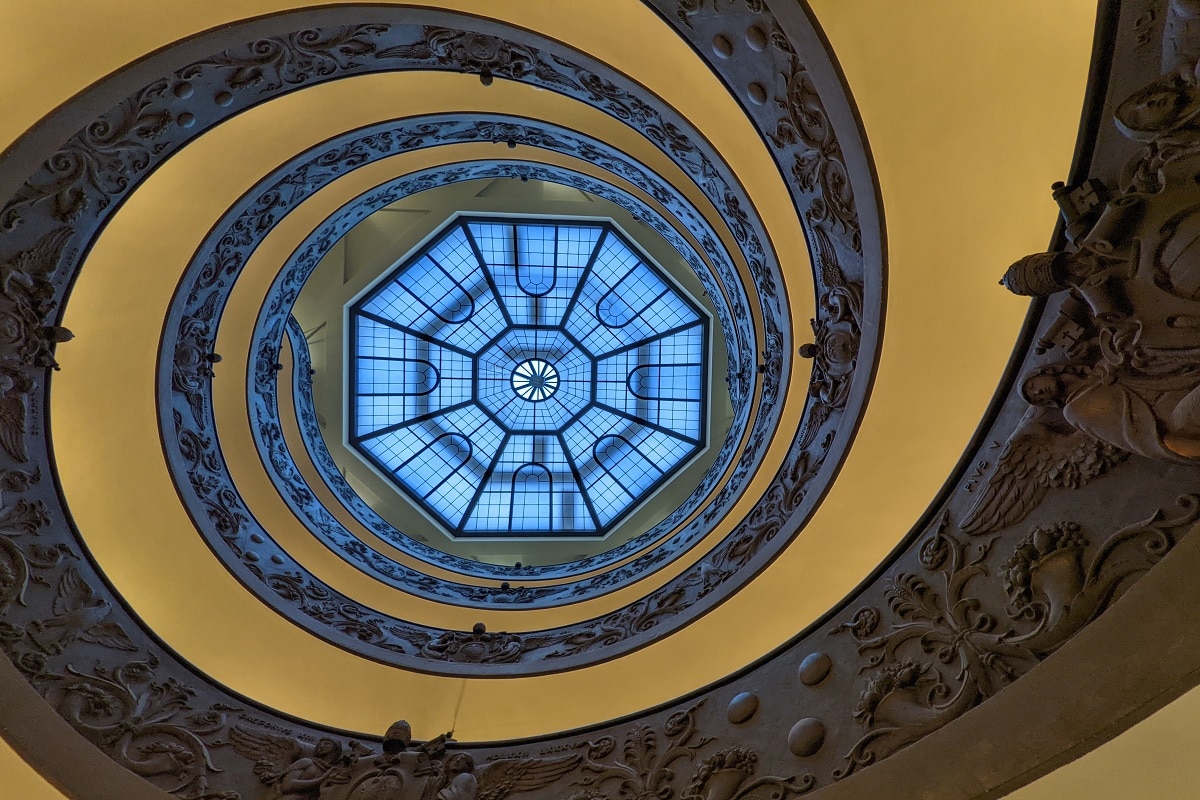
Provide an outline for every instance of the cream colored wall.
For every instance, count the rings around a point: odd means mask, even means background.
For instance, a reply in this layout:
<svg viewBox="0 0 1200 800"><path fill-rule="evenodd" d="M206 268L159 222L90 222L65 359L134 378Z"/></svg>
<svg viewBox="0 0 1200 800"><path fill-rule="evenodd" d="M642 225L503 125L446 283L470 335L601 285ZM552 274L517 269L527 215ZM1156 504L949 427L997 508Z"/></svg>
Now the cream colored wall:
<svg viewBox="0 0 1200 800"><path fill-rule="evenodd" d="M4 739L0 736L0 790L3 797L24 800L61 800L67 797L43 778L12 749Z"/></svg>
<svg viewBox="0 0 1200 800"><path fill-rule="evenodd" d="M1158 800L1183 800L1197 797L1197 755L1200 751L1200 688L1192 690L1119 736L1072 762L1009 795L1010 800L1132 800L1138 798Z"/></svg>

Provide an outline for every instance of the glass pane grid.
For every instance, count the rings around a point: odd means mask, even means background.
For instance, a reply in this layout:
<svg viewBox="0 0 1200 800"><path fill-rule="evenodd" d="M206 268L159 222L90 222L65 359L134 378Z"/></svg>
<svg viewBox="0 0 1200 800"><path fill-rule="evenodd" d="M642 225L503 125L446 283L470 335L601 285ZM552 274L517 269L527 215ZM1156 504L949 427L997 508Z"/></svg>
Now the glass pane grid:
<svg viewBox="0 0 1200 800"><path fill-rule="evenodd" d="M492 219L458 221L353 308L354 426L360 449L455 534L495 536L563 536L600 534L658 487L702 447L707 372L706 323L694 305L637 254L609 225Z"/></svg>

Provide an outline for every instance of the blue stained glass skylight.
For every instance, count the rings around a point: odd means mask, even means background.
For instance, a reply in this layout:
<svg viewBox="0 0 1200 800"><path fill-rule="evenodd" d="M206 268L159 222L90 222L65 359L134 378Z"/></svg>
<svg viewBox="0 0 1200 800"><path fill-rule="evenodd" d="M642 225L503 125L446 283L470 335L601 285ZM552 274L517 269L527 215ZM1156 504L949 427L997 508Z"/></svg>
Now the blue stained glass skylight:
<svg viewBox="0 0 1200 800"><path fill-rule="evenodd" d="M349 308L349 443L455 536L488 538L602 536L704 448L706 435L708 379L708 318L660 269L641 256L611 223L509 218L458 218Z"/></svg>

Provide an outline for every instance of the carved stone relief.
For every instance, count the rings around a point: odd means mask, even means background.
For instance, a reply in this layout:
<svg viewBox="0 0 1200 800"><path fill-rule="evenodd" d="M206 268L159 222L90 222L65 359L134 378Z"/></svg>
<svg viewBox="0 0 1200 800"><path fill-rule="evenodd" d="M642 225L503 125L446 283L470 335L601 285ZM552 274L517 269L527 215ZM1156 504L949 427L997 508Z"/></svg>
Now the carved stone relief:
<svg viewBox="0 0 1200 800"><path fill-rule="evenodd" d="M1057 316L1036 346L1043 359L1023 376L1019 391L1030 407L1016 434L1007 442L986 485L964 522L963 530L980 534L1020 522L1051 488L1074 488L1102 475L1130 455L1187 464L1200 464L1200 309L1200 253L1194 245L1199 218L1193 190L1200 173L1200 130L1192 118L1200 97L1196 75L1200 30L1193 24L1190 2L1170 3L1163 56L1172 63L1171 71L1128 97L1116 107L1114 125L1141 148L1125 167L1116 188L1095 177L1071 186L1056 183L1053 193L1063 213L1068 250L1031 255L1010 266L1001 283L1016 294L1058 298Z"/></svg>
<svg viewBox="0 0 1200 800"><path fill-rule="evenodd" d="M423 797L451 800L518 795L584 798L650 797L724 800L796 796L855 774L959 718L1047 657L1108 608L1200 518L1200 498L1181 497L1182 511L1156 511L1180 484L1194 485L1186 403L1191 381L1187 279L1192 254L1170 230L1119 268L1091 255L1057 273L1056 296L1074 295L1039 356L1082 361L1082 373L1064 371L1060 386L1078 402L1077 376L1087 384L1100 368L1117 377L1102 391L1139 399L1151 410L1137 418L1153 422L1116 437L1109 417L1089 417L1066 401L1050 415L1027 418L1028 402L1003 415L992 430L1001 456L978 510L956 495L876 580L814 632L831 665L822 679L797 680L816 639L806 637L732 680L761 700L752 712L693 699L606 730L537 743L464 751L443 740L386 752L234 700L196 675L145 633L80 553L47 479L51 465L38 441L45 370L21 360L13 342L0 345L0 588L0 646L53 708L114 761L186 800L276 797L352 800ZM253 97L367 62L377 32L369 25L337 31L309 31L249 48L216 90L201 72L151 85L86 131L22 189L0 216L19 235L2 241L7 265L32 252L64 219L77 221L61 254L77 252L127 186L110 183L116 173L132 183L181 141L172 134L203 127L211 110L184 111L179 102L195 95L218 108L241 109ZM822 309L814 327L817 382L810 403L838 403L839 383L876 345L859 340L871 326L861 301L869 286L848 233L849 219L830 210L813 233ZM656 628L668 608L697 601L732 565L761 563L761 542L794 524L821 460L796 456L758 514L668 593L647 598L624 618L601 621L572 647L609 635L627 638ZM791 61L763 4L690 1L665 5L672 17L710 43L726 14L738 14L739 31L759 26L763 51ZM1152 209L1182 187L1168 178L1188 164L1189 121L1150 141L1129 184ZM170 362L183 386L208 380L213 360L210 330L186 328ZM466 662L507 651L506 634L454 632L423 646ZM1115 517L1108 508L1064 514L1062 497L1090 497L1120 481L1136 482L1138 506ZM186 403L174 411L172 423L185 430L180 451L199 465L213 446L197 423L207 412ZM326 589L278 572L273 590L296 595L318 615L342 613ZM500 77L530 68L517 56L497 62L484 36L470 48L473 67ZM220 532L233 533L246 523L216 496L203 509ZM835 435L841 419L832 414L802 438L816 442ZM798 138L774 143L781 151L834 152ZM346 631L368 639L378 633L370 624L345 618ZM70 270L62 264L47 278L60 298ZM1075 239L1077 256L1104 215L1102 210ZM258 544L249 538L239 553L254 570ZM1185 231L1189 214L1169 212L1153 210ZM1098 303L1125 296L1113 318ZM1030 434L1041 438L1035 451L1013 444ZM785 97L776 81L761 77L771 96ZM1167 96L1190 97L1186 82ZM215 285L228 265L220 265L208 279ZM1150 284L1134 284L1150 266ZM710 692L734 698L733 686ZM1099 263L1101 282L1088 282Z"/></svg>
<svg viewBox="0 0 1200 800"><path fill-rule="evenodd" d="M453 559L428 547L411 548L412 552L425 560L461 572L495 579L568 577L574 572L603 567L647 550L647 544L660 543L651 551L642 553L637 562L591 580L501 591L496 587L469 587L439 581L427 590L439 598L485 604L576 602L599 590L609 591L665 563L704 534L704 528L696 523L676 531L669 542L662 541L710 491L740 443L736 437L728 437L710 471L684 503L665 520L627 544L597 556L564 566L515 570ZM273 344L290 304L279 297L292 297L323 253L322 246L360 218L364 210L348 206L322 228L283 271L265 302L272 311L260 319L254 338L262 342L249 401L258 424L256 434L278 489L318 536L335 527L336 534L329 537L334 548L362 547L330 514L316 504L295 467L278 430ZM560 181L628 205L631 211L673 242L679 234L637 203L601 183L575 173L498 161L409 176L369 193L370 207L391 202L433 182L516 174ZM411 541L374 514L346 484L324 446L306 381L294 386L301 428L310 455L326 482L365 525L389 542L409 551ZM744 322L747 302L731 287L728 310L723 303L725 287L737 284L730 267L717 257L722 283L707 278L710 296L723 298L717 305L719 317L728 320L732 353L739 354L730 366L730 373L753 373L752 333ZM458 118L442 118L435 134L422 135L421 141L438 142L488 138L494 127ZM427 591L411 571L400 571L372 552L373 564L363 565L383 580L394 580L404 591ZM580 142L581 152L591 163L614 164L614 158L601 146L589 144L586 138L561 130L554 133L559 149ZM504 131L509 140L525 142L548 138L548 134L522 124L508 123ZM735 397L735 430L749 425L749 396ZM654 187L655 180L642 172L637 183ZM768 425L771 419L760 410L755 425ZM302 337L291 336L295 350L305 349ZM659 196L670 202L674 194L663 186ZM356 553L348 553L352 560L363 562ZM185 327L192 324L190 315L185 315ZM714 243L708 252L720 254ZM300 377L306 375L306 367L297 370ZM202 394L208 390L203 384L196 390ZM429 123L413 123L420 130ZM711 232L700 238L711 242ZM193 403L204 408L204 398ZM332 160L321 154L320 162ZM700 275L703 265L694 265Z"/></svg>
<svg viewBox="0 0 1200 800"><path fill-rule="evenodd" d="M1200 518L1200 496L1186 495L1178 499L1183 512L1170 516L1163 510L1094 541L1074 521L1035 526L1014 545L1008 544L999 570L985 564L1000 542L958 539L945 516L920 545L922 572L895 574L885 594L888 610L881 615L884 629L854 634L868 674L853 715L866 731L844 756L844 765L832 777L843 778L946 725L1027 672L1113 603L1133 580L1165 555ZM1007 603L991 606L979 582L1001 583Z"/></svg>
<svg viewBox="0 0 1200 800"><path fill-rule="evenodd" d="M711 555L667 587L615 614L568 628L520 636L521 646L510 649L525 671L545 658L580 664L630 648L661 632L663 624L685 625L699 600L710 608L737 584L729 579L771 556L776 535L785 528L793 534L802 521L793 514L807 501L809 484L817 477L832 446L838 417L845 412L862 329L861 288L843 278L836 249L827 238L819 280L829 282L818 330L822 347L818 363L828 385L779 475L760 507ZM772 409L783 375L781 355L785 339L775 321L776 278L768 268L752 222L707 159L681 131L627 91L559 58L483 36L426 27L424 41L383 49L376 57L445 66L467 51L482 60L466 65L471 70L489 68L494 76L528 79L581 95L620 118L635 122L663 141L679 162L699 177L718 200L746 256L763 301L765 335L758 410ZM288 556L271 545L267 533L252 530L252 515L241 508L214 460L216 441L201 432L207 425L178 432L189 476L183 486L198 490L199 522L211 524L245 569L295 610L302 624L319 626L343 647L373 649L373 656L404 663L422 657L426 644L440 634L366 610L331 592L290 564ZM694 540L736 497L737 487L749 477L770 434L768 425L755 426L742 458L703 518L672 545L678 549ZM191 289L181 294L192 307L217 309L205 293L220 291L236 274L236 250L247 238L225 234L215 249L226 253L204 265ZM233 229L248 232L268 228L304 190L295 185L263 194L248 216L234 223ZM383 134L344 147L333 157L321 157L318 173L309 170L304 185L336 171L344 158L352 167L394 143ZM662 563L672 550L664 547L593 581L606 592ZM277 345L263 341L256 371L255 393L270 401ZM278 426L262 417L259 429L273 465L293 476ZM471 587L458 601L511 603L527 596L562 594L563 590L549 589L512 594ZM404 571L405 588L444 596L453 586ZM416 124L405 146L420 146L437 138L438 127ZM180 332L212 325L191 310L183 316ZM291 289L269 301L268 313L285 311ZM172 388L206 388L182 377L177 363ZM314 256L330 247L333 232L316 236ZM358 558L371 553L353 541L343 551ZM587 596L579 587L569 587L562 596L570 602ZM226 66L252 57L227 55L213 63ZM267 336L276 342L284 331L281 317ZM481 662L475 666L495 671L508 660ZM191 397L186 404L194 413L208 402ZM177 407L170 420L178 425L188 417ZM371 569L398 570L374 558ZM683 506L664 525L683 519ZM535 133L523 132L520 139L528 142ZM198 442L209 452L203 456L194 446ZM316 527L332 532L325 519ZM858 224L838 229L844 236ZM739 370L736 380L743 380L748 370Z"/></svg>
<svg viewBox="0 0 1200 800"><path fill-rule="evenodd" d="M673 713L665 722L661 734L648 726L642 725L627 730L618 756L616 738L606 737L588 741L586 755L572 784L583 789L571 797L589 800L609 800L616 797L655 797L685 800L741 800L745 798L772 798L778 800L807 792L816 785L811 775L789 777L755 776L760 756L751 750L734 746L701 758L699 752L716 741L700 733L697 716L700 705ZM694 771L684 787L679 786L676 776L684 774L681 768L690 762Z"/></svg>
<svg viewBox="0 0 1200 800"><path fill-rule="evenodd" d="M58 368L53 354L55 344L72 338L70 332L63 328L49 324L48 318L56 308L54 286L51 281L61 261L70 238L70 228L58 228L46 234L30 249L20 253L8 262L0 265L0 292L7 302L7 308L0 311L0 344L11 348L21 366Z"/></svg>

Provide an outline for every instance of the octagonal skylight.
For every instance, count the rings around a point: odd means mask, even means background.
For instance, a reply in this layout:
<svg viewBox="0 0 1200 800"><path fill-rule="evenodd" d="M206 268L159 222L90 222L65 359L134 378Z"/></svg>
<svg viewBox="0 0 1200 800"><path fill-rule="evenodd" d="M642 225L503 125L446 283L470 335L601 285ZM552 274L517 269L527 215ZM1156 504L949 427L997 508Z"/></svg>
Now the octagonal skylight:
<svg viewBox="0 0 1200 800"><path fill-rule="evenodd" d="M681 288L630 245L610 222L490 218L457 218L349 307L349 443L454 537L592 537L605 535L625 514L643 502L704 448L708 386L708 317Z"/></svg>

